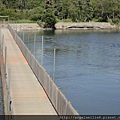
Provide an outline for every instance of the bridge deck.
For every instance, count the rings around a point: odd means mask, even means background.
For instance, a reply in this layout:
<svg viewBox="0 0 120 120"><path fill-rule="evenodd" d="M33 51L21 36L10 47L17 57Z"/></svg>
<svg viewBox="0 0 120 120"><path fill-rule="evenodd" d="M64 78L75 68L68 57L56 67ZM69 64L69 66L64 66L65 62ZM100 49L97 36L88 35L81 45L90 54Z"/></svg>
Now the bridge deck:
<svg viewBox="0 0 120 120"><path fill-rule="evenodd" d="M16 115L56 115L56 112L50 102L47 96L42 87L39 83L37 79L29 66L26 60L21 52L19 48L16 44L12 36L7 28L2 28L2 34L4 34L4 46L7 46L7 68L10 68L11 72L10 84L10 88L12 104L13 114Z"/></svg>

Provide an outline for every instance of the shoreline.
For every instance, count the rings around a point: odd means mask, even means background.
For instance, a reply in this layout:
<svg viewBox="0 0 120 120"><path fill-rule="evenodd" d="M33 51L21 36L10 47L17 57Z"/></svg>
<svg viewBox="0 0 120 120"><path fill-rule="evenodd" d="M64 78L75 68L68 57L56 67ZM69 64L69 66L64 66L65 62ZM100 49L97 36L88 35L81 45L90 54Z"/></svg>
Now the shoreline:
<svg viewBox="0 0 120 120"><path fill-rule="evenodd" d="M42 28L36 23L19 23L15 24L17 23L13 23L11 24L10 24L14 30L18 31L27 30L31 30L29 31L34 30L42 30L44 28Z"/></svg>
<svg viewBox="0 0 120 120"><path fill-rule="evenodd" d="M89 30L90 29L95 30L104 29L102 30L107 29L109 29L107 30L112 29L120 29L120 26L112 25L110 23L106 22L78 22L80 23L72 22L59 22L55 24L56 29L59 29L57 30L62 29L80 29Z"/></svg>
<svg viewBox="0 0 120 120"><path fill-rule="evenodd" d="M120 26L112 25L110 23L104 22L82 22L78 23L72 22L59 22L55 24L56 30L120 30ZM44 28L40 27L37 23L16 23L18 24L12 23L14 24L10 24L14 30L20 31L25 30L30 30L28 31L37 30L52 30L52 28Z"/></svg>

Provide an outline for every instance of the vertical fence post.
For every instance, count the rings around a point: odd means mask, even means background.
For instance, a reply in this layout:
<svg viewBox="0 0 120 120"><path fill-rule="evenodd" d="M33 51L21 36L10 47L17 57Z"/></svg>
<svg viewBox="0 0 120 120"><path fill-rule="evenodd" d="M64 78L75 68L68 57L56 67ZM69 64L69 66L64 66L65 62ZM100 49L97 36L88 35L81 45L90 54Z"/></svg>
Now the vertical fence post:
<svg viewBox="0 0 120 120"><path fill-rule="evenodd" d="M1 25L0 27L0 44L1 42Z"/></svg>
<svg viewBox="0 0 120 120"><path fill-rule="evenodd" d="M24 31L23 33L23 42L24 40Z"/></svg>
<svg viewBox="0 0 120 120"><path fill-rule="evenodd" d="M7 46L5 46L5 77L7 74L6 68L8 67L6 67L7 65L6 66L7 62Z"/></svg>
<svg viewBox="0 0 120 120"><path fill-rule="evenodd" d="M1 25L0 28L0 43L2 49L2 38L1 29Z"/></svg>
<svg viewBox="0 0 120 120"><path fill-rule="evenodd" d="M15 41L17 41L17 33L16 35L17 30L15 33Z"/></svg>
<svg viewBox="0 0 120 120"><path fill-rule="evenodd" d="M3 34L1 42L2 50L3 52L4 44L4 36Z"/></svg>
<svg viewBox="0 0 120 120"><path fill-rule="evenodd" d="M56 49L54 49L54 59L53 63L54 61L53 66L53 82L55 79L55 63L56 53Z"/></svg>
<svg viewBox="0 0 120 120"><path fill-rule="evenodd" d="M36 36L36 32L34 35L34 56L35 54L35 48Z"/></svg>
<svg viewBox="0 0 120 120"><path fill-rule="evenodd" d="M29 32L28 34L28 45L29 43Z"/></svg>
<svg viewBox="0 0 120 120"><path fill-rule="evenodd" d="M17 20L16 22L16 32L17 30Z"/></svg>
<svg viewBox="0 0 120 120"><path fill-rule="evenodd" d="M42 52L41 61L41 65L43 65L43 53L44 55L43 51L44 47L43 49L44 46L43 45L44 39L42 35Z"/></svg>
<svg viewBox="0 0 120 120"><path fill-rule="evenodd" d="M8 24L9 22L9 15L8 17Z"/></svg>
<svg viewBox="0 0 120 120"><path fill-rule="evenodd" d="M11 108L11 104L10 91L10 71L11 73L10 68L8 68L8 111L10 116Z"/></svg>

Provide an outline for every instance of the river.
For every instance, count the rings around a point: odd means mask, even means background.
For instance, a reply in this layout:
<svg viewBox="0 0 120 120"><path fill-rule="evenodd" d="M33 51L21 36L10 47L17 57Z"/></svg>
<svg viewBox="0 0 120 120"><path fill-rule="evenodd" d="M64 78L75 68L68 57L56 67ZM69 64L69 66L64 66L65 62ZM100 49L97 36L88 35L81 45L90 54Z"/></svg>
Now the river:
<svg viewBox="0 0 120 120"><path fill-rule="evenodd" d="M75 109L78 110L79 114L84 115L120 115L120 31L108 31L110 30L104 31L82 30L64 30L62 31L40 31L34 32L24 31L24 41L30 50L35 56L37 60L41 63L43 60L43 65L46 70L51 77L53 77L53 62L54 58L53 49L56 48L55 69L55 78L54 80L58 87L60 88L67 98L72 104ZM44 55L42 61L42 53L41 55L42 47L42 36L44 36ZM18 32L18 35L23 39L23 32ZM36 32L36 40L34 43L34 35ZM35 51L33 50L35 45Z"/></svg>

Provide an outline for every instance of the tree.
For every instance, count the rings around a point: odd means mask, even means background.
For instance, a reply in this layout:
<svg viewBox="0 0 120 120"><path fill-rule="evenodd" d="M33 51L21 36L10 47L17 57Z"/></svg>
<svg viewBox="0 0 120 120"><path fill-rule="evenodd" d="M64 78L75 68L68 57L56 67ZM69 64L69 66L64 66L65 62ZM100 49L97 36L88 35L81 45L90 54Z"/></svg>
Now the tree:
<svg viewBox="0 0 120 120"><path fill-rule="evenodd" d="M53 22L54 20L55 22L56 18L59 20L63 20L64 22L64 19L72 20L74 22L79 21L83 22L90 21L105 22L109 22L117 24L120 22L120 0L0 0L0 6L1 8L0 15L9 15L11 19L11 16L13 20L22 19L28 19L36 21L46 16L46 18L51 18ZM43 21L45 21L44 19ZM47 24L46 26L48 26ZM11 11L13 12L10 12ZM50 12L51 11L53 12ZM50 23L49 24L50 26Z"/></svg>
<svg viewBox="0 0 120 120"><path fill-rule="evenodd" d="M56 18L51 10L52 9L47 9L45 13L42 17L42 21L45 22L44 28L45 27L46 28L50 28L55 29L56 19Z"/></svg>

